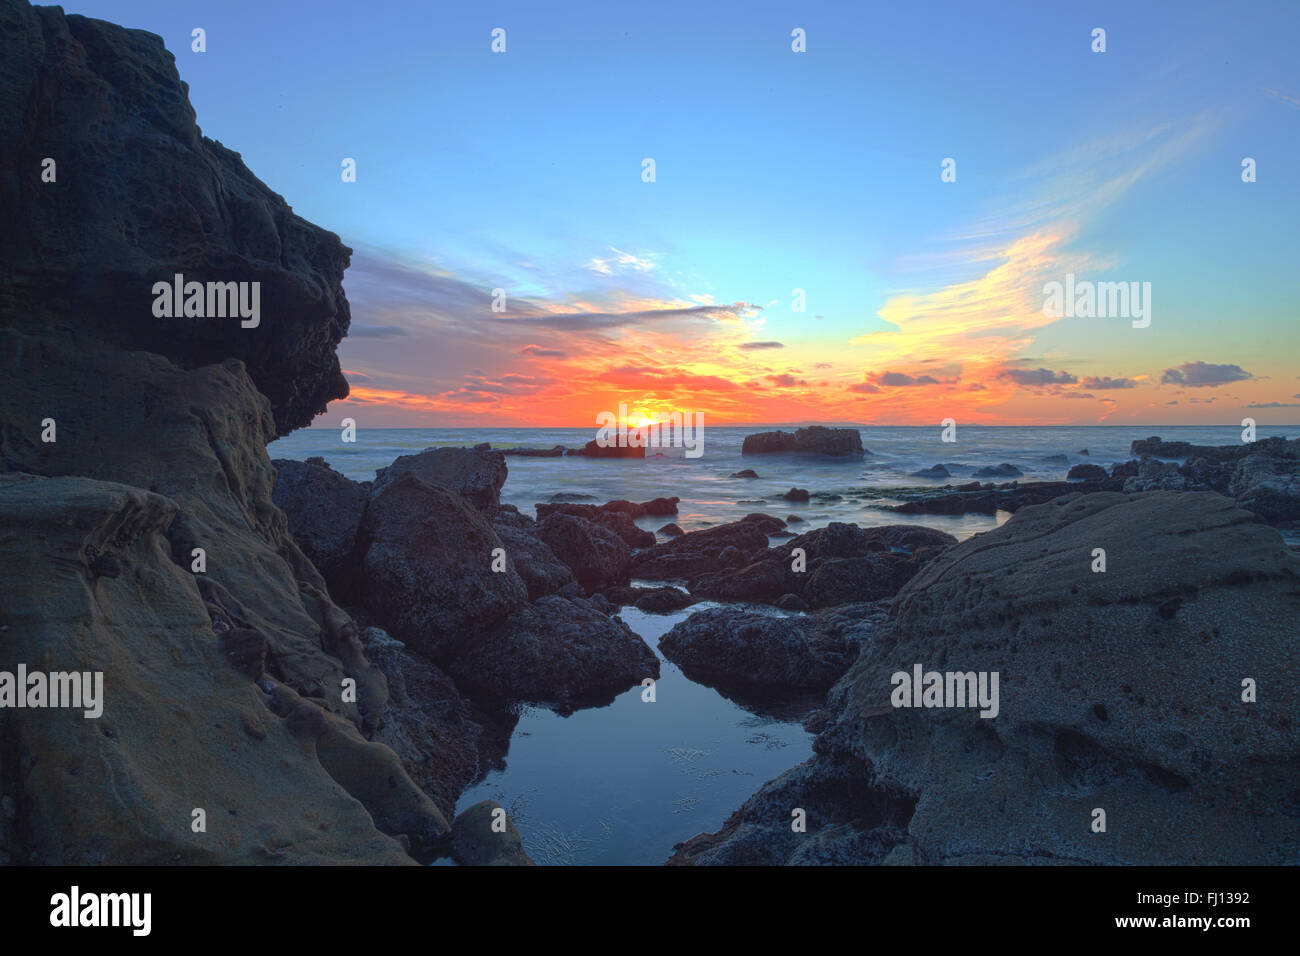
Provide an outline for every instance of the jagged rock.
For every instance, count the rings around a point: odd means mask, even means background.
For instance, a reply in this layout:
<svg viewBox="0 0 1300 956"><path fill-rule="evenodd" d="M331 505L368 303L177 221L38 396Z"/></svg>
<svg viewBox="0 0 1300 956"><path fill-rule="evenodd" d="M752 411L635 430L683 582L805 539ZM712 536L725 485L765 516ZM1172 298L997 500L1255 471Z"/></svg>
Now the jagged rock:
<svg viewBox="0 0 1300 956"><path fill-rule="evenodd" d="M951 477L950 473L944 465L940 464L936 464L928 469L922 469L910 474L910 477L915 477L934 480L942 480Z"/></svg>
<svg viewBox="0 0 1300 956"><path fill-rule="evenodd" d="M752 557L756 552L766 550L768 543L763 523L746 519L705 529L693 531L641 551L631 558L630 572L639 578L664 581L686 579L699 574L718 570L720 553L728 547L734 546Z"/></svg>
<svg viewBox="0 0 1300 956"><path fill-rule="evenodd" d="M795 502L801 502L805 503L809 501L810 495L806 489L792 488L782 496L784 500Z"/></svg>
<svg viewBox="0 0 1300 956"><path fill-rule="evenodd" d="M517 610L490 634L461 649L446 665L453 678L475 698L504 703L525 702L576 705L612 699L614 695L646 679L659 677L659 662L651 649L619 619L611 618L587 600L548 595Z"/></svg>
<svg viewBox="0 0 1300 956"><path fill-rule="evenodd" d="M570 568L556 557L554 553L541 538L535 526L521 526L498 515L492 526L506 552L509 565L516 571L525 584L530 601L559 591L576 580Z"/></svg>
<svg viewBox="0 0 1300 956"><path fill-rule="evenodd" d="M507 467L502 453L475 449L447 447L426 450L417 454L400 456L389 467L380 469L373 484L372 495L377 495L403 474L412 473L428 483L438 485L462 495L478 509L495 509L499 504L500 490L507 478Z"/></svg>
<svg viewBox="0 0 1300 956"><path fill-rule="evenodd" d="M335 596L342 597L350 591L348 578L357 532L370 490L367 485L353 481L332 470L323 459L315 458L304 462L282 459L272 460L276 475L272 493L273 502L285 513L293 538L329 584Z"/></svg>
<svg viewBox="0 0 1300 956"><path fill-rule="evenodd" d="M378 627L366 627L361 634L367 657L384 672L391 692L372 739L391 748L399 756L412 778L450 820L460 794L486 771L503 766L508 740L518 718L505 713L488 715L463 696L448 675L423 658L409 653L403 644Z"/></svg>
<svg viewBox="0 0 1300 956"><path fill-rule="evenodd" d="M3 69L0 73L0 236L0 281L22 331L30 319L48 327L47 311L67 318L77 329L77 346L89 352L92 337L121 349L153 352L188 370L239 358L259 391L269 398L276 435L305 425L331 401L349 394L334 350L351 323L341 281L351 253L334 234L301 219L245 167L238 154L203 136L173 58L156 35L13 0L0 4ZM241 317L156 317L154 283L171 283L178 272L188 281L260 282L260 322L245 328ZM39 174L43 156L59 159L58 184L43 183Z"/></svg>
<svg viewBox="0 0 1300 956"><path fill-rule="evenodd" d="M567 454L591 458L645 458L647 449L643 446L613 445L602 446L595 440L590 440L579 450L568 449Z"/></svg>
<svg viewBox="0 0 1300 956"><path fill-rule="evenodd" d="M485 800L468 808L454 819L451 844L453 856L460 864L468 866L532 866L536 864L524 852L519 833L500 805L494 801Z"/></svg>
<svg viewBox="0 0 1300 956"><path fill-rule="evenodd" d="M1095 464L1085 463L1075 465L1068 470L1067 477L1068 480L1080 479L1085 480L1101 480L1108 477L1104 467Z"/></svg>
<svg viewBox="0 0 1300 956"><path fill-rule="evenodd" d="M1154 458L1146 458L1139 462L1137 475L1124 481L1123 490L1127 493L1156 490L1185 490L1188 485L1187 478L1181 474L1179 465L1174 462L1161 461Z"/></svg>
<svg viewBox="0 0 1300 956"><path fill-rule="evenodd" d="M1014 478L1023 476L1023 472L1015 466L1005 462L993 467L986 466L976 469L971 475L975 478Z"/></svg>
<svg viewBox="0 0 1300 956"><path fill-rule="evenodd" d="M498 623L528 600L527 586L508 560L505 572L491 571L493 551L505 546L482 515L461 495L406 471L385 484L369 501L358 535L357 554L362 602L393 636L437 662Z"/></svg>
<svg viewBox="0 0 1300 956"><path fill-rule="evenodd" d="M541 518L537 525L537 533L559 560L570 568L578 582L589 591L599 590L610 586L627 583L632 556L627 544L614 532L577 515L555 512Z"/></svg>
<svg viewBox="0 0 1300 956"><path fill-rule="evenodd" d="M858 430L853 428L829 428L822 426L811 426L806 428L801 428L792 433L781 431L764 432L746 436L742 444L742 455L780 453L815 454L828 456L862 458L865 453Z"/></svg>

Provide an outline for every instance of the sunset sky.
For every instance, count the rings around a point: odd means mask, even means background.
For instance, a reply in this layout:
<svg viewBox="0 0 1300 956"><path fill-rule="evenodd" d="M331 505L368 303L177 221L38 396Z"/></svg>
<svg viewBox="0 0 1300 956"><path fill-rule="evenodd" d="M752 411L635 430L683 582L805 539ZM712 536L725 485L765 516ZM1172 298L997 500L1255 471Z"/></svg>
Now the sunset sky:
<svg viewBox="0 0 1300 956"><path fill-rule="evenodd" d="M302 216L337 233L355 252L344 284L353 308L352 333L339 349L354 395L331 405L320 425L351 415L363 426L591 425L600 410L701 411L708 421L1027 424L1300 423L1300 266L1300 5L1073 3L479 3L460 10L411 2L293 4L70 0L64 9L160 33L176 57L204 133L231 148ZM1139 330L1126 318L1048 318L1042 286L1070 273L1078 280L1151 282L1151 326ZM207 30L207 52L190 51L192 28ZM491 53L491 30L506 29L506 53ZM807 53L791 52L793 28L806 30ZM1256 160L1258 181L1242 182L1242 158ZM356 159L357 182L342 182L341 161ZM956 182L941 182L941 161L956 160ZM1095 27L1106 29L1106 53L1091 51ZM642 182L642 159L655 159L656 182ZM491 311L495 288L505 290L506 311Z"/></svg>

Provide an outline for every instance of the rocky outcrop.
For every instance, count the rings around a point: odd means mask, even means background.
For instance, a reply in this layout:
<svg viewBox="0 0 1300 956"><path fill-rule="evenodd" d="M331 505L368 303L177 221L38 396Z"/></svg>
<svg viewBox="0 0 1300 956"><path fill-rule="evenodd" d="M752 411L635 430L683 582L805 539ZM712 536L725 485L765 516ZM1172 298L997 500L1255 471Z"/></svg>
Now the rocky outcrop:
<svg viewBox="0 0 1300 956"><path fill-rule="evenodd" d="M427 483L443 487L461 495L477 508L490 510L499 506L499 493L507 478L507 468L503 454L489 450L448 447L425 450L417 454L400 456L391 465L377 471L372 494L377 495L403 474L412 473Z"/></svg>
<svg viewBox="0 0 1300 956"><path fill-rule="evenodd" d="M1222 496L1206 492L1075 495L1023 510L1002 526L951 548L921 571L897 596L889 624L828 696L834 722L816 741L814 760L764 788L720 833L688 842L678 862L789 861L815 847L815 859L870 863L1291 864L1300 863L1300 832L1295 825L1296 794L1300 791L1300 694L1293 679L1300 662L1292 625L1300 608L1300 558L1287 550L1276 532ZM985 718L973 707L893 707L894 673L924 670L1000 674L998 714ZM812 803L807 835L790 841L789 807ZM851 801L824 801L824 788L839 781L858 788ZM1094 547L1106 550L1106 572L1094 572ZM1099 808L1107 815L1105 832L1093 831Z"/></svg>
<svg viewBox="0 0 1300 956"><path fill-rule="evenodd" d="M957 540L948 534L912 524L866 528L834 521L826 527L791 539L778 547L751 550L734 568L708 572L689 578L688 587L695 596L708 599L774 603L793 594L808 607L817 608L877 600L893 595L928 561Z"/></svg>
<svg viewBox="0 0 1300 956"><path fill-rule="evenodd" d="M748 556L768 548L767 533L773 521L778 529L783 525L779 519L764 515L752 515L742 520L683 534L639 552L631 558L630 573L639 578L662 581L682 580L719 569L720 555L727 547L734 547Z"/></svg>
<svg viewBox="0 0 1300 956"><path fill-rule="evenodd" d="M410 470L385 483L371 499L361 522L356 552L364 605L394 636L437 663L479 637L528 601L528 588L508 559L502 572L491 571L495 552L505 547L486 519L461 495L442 486L429 483Z"/></svg>
<svg viewBox="0 0 1300 956"><path fill-rule="evenodd" d="M1080 479L1081 480L1102 480L1108 477L1106 470L1101 466L1089 463L1082 463L1073 466L1069 470L1066 477L1070 480Z"/></svg>
<svg viewBox="0 0 1300 956"><path fill-rule="evenodd" d="M546 514L537 524L537 534L559 560L569 567L579 583L590 592L627 583L631 553L626 543L614 532L581 517L561 512Z"/></svg>
<svg viewBox="0 0 1300 956"><path fill-rule="evenodd" d="M753 695L780 696L799 691L828 689L847 669L863 645L871 641L886 612L882 606L865 604L807 616L782 616L723 607L698 611L672 628L659 642L660 650L692 680Z"/></svg>
<svg viewBox="0 0 1300 956"><path fill-rule="evenodd" d="M853 428L828 428L821 425L798 429L794 432L776 431L758 433L744 437L742 445L742 455L784 453L819 455L838 457L862 458L865 453L858 430Z"/></svg>
<svg viewBox="0 0 1300 956"><path fill-rule="evenodd" d="M334 350L351 322L341 281L351 253L335 235L305 221L246 168L237 153L202 135L172 55L155 35L15 0L0 2L0 35L4 43L0 81L0 206L7 212L0 223L0 283L9 313L20 318L5 336L18 334L43 312L42 323L51 333L60 319L75 327L82 350L95 340L110 348L150 351L185 371L238 358L258 390L269 399L277 436L307 424L331 401L349 393ZM159 317L154 309L156 282L171 284L178 273L188 282L259 282L259 320L211 315ZM53 183L41 179L46 158L55 160ZM13 338L0 354L18 354Z"/></svg>
<svg viewBox="0 0 1300 956"><path fill-rule="evenodd" d="M201 135L171 56L157 36L12 0L0 4L0 333L0 562L6 581L0 596L0 670L41 667L103 672L103 716L91 720L68 711L4 709L0 714L3 855L13 862L82 864L411 862L444 848L450 825L389 748L370 739L389 705L387 679L365 656L356 623L330 599L324 578L296 543L271 495L275 473L264 446L348 393L334 351L350 320L341 280L350 253L334 235L298 218L227 149ZM178 273L187 282L245 283L247 315L220 314L213 296L181 293L195 308L168 315L154 284L171 284Z"/></svg>
<svg viewBox="0 0 1300 956"><path fill-rule="evenodd" d="M659 677L659 662L651 649L619 619L612 618L587 600L550 595L520 608L491 633L463 647L446 664L456 683L475 699L501 704L521 701L575 707L604 703L644 679Z"/></svg>
<svg viewBox="0 0 1300 956"><path fill-rule="evenodd" d="M304 462L282 459L272 460L276 473L272 494L272 501L285 513L291 535L328 583L332 594L342 596L351 590L350 569L357 533L370 491L368 484L355 482L336 472L321 458L312 458Z"/></svg>

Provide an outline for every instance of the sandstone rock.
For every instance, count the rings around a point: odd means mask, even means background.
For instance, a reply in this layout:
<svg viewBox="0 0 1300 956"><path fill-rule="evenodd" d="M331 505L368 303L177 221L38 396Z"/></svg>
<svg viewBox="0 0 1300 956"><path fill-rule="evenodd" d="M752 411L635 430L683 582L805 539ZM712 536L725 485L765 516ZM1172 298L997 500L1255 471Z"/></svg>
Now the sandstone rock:
<svg viewBox="0 0 1300 956"><path fill-rule="evenodd" d="M164 531L177 512L176 502L141 489L78 477L45 478L12 473L0 475L0 520L7 533L0 547L0 618L7 626L0 648L0 668L12 672L20 661L33 669L103 672L103 714L88 720L79 711L0 710L0 781L20 808L16 840L4 848L12 862L72 865L206 863L410 863L398 842L380 832L355 779L342 772L338 778L269 711L256 684L229 664L190 571L174 563ZM88 546L121 554L122 574L88 582L80 558ZM434 817L394 816L382 820L396 836L409 826L423 834ZM355 736L353 725L316 706L326 729ZM397 791L414 798L412 782L396 767L389 772ZM208 832L191 832L191 810L206 809ZM368 748L381 763L386 749L356 737L351 738L358 752Z"/></svg>
<svg viewBox="0 0 1300 956"><path fill-rule="evenodd" d="M487 799L468 808L454 820L452 835L452 852L458 863L468 866L532 866L536 864L525 854L518 831L499 803Z"/></svg>

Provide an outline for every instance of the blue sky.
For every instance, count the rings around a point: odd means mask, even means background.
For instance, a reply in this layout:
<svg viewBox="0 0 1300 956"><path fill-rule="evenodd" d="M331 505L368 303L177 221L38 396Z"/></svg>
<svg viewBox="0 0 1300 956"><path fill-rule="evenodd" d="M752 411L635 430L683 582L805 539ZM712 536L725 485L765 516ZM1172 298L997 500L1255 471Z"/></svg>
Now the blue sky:
<svg viewBox="0 0 1300 956"><path fill-rule="evenodd" d="M627 401L648 407L703 407L730 420L852 420L920 424L944 413L991 423L1199 422L1300 420L1295 408L1248 409L1251 405L1300 403L1295 280L1297 252L1300 5L1179 3L821 4L733 3L367 4L167 3L144 0L75 0L64 9L159 33L175 54L205 134L240 152L250 168L306 218L336 232L357 251L347 282L357 331L340 350L370 424L590 424L591 412ZM1044 321L1029 317L1043 281L1071 269L1094 278L1151 281L1155 319L1147 330L1109 319ZM1179 391L1162 382L1165 371L1198 364L1223 368L1222 381ZM513 326L484 310L491 288L506 289ZM991 327L976 310L996 301L1015 314ZM1101 376L1135 383L1101 393L1081 386ZM1034 384L1014 369L1050 369L1054 381ZM1258 182L1240 182L1244 156L1257 159ZM506 54L490 52L492 28L506 29ZM340 181L342 158L357 159L357 182ZM957 160L957 182L939 182L944 157ZM207 52L190 51L192 28L207 30ZM792 28L807 31L807 53L791 52ZM1093 27L1106 29L1106 53L1090 50ZM642 158L655 158L656 182L641 182ZM807 312L793 310L793 289L806 290Z"/></svg>

